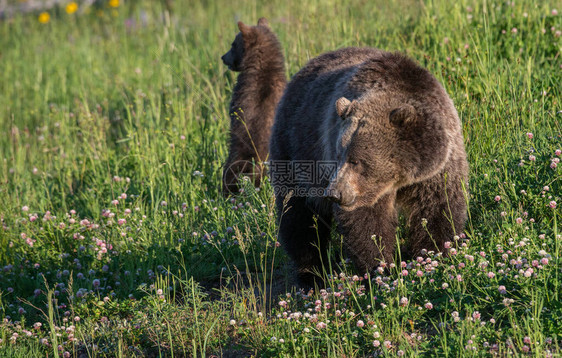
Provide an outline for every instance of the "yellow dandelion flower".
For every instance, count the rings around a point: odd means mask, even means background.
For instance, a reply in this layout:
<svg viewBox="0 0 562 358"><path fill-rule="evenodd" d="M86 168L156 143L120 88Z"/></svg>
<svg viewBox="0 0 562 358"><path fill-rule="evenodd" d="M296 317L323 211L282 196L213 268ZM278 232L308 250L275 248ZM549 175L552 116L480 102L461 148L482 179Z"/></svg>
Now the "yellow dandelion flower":
<svg viewBox="0 0 562 358"><path fill-rule="evenodd" d="M50 14L46 12L41 12L39 15L38 20L41 24L45 24L49 22L50 20Z"/></svg>
<svg viewBox="0 0 562 358"><path fill-rule="evenodd" d="M118 0L109 0L108 5L109 3L109 6L114 8L119 7L120 3L120 1Z"/></svg>
<svg viewBox="0 0 562 358"><path fill-rule="evenodd" d="M75 2L71 2L66 5L65 9L68 14L72 14L76 12L78 9L78 4Z"/></svg>

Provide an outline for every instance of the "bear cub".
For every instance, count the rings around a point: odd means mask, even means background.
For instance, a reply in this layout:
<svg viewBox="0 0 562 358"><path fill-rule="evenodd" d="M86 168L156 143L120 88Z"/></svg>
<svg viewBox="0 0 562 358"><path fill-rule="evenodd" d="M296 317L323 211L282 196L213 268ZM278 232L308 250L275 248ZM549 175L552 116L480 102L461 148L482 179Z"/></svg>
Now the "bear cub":
<svg viewBox="0 0 562 358"><path fill-rule="evenodd" d="M345 48L321 55L308 62L291 80L278 106L270 146L270 177L274 187L278 214L280 242L296 265L300 284L310 287L319 282L316 275L328 261L327 253L332 223L335 219L345 250L361 273L369 272L382 262L390 263L394 259L399 211L405 216L409 228L405 251L412 256L419 255L423 249L444 251L445 243L462 231L467 217L467 202L465 198L468 182L468 167L460 121L453 103L442 86L431 73L400 53L391 53L371 48ZM302 175L302 167L307 163L313 163L314 177Z"/></svg>
<svg viewBox="0 0 562 358"><path fill-rule="evenodd" d="M220 58L231 71L240 72L234 88L229 110L231 119L230 132L229 154L223 169L223 193L226 195L239 192L238 182L240 177L247 176L258 186L264 173L263 162L268 159L270 134L276 108L287 82L285 73L284 56L281 46L276 36L271 30L266 18L260 18L256 26L250 26L238 21L238 27L240 31L236 36L229 51Z"/></svg>

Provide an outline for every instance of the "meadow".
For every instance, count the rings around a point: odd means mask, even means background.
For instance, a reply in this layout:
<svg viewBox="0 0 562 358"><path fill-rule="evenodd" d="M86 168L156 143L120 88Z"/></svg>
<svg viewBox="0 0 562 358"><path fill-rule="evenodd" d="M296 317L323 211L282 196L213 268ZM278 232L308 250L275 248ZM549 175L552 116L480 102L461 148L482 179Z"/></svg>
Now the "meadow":
<svg viewBox="0 0 562 358"><path fill-rule="evenodd" d="M324 0L302 1L107 1L88 8L81 4L0 18L0 357L231 357L516 356L553 357L562 355L562 210L562 3L555 1L438 0L358 1ZM370 276L358 276L350 263L342 262L323 291L305 292L294 289L293 268L278 242L273 193L268 181L258 190L247 184L240 196L225 198L220 193L222 165L227 155L230 95L237 76L219 61L236 34L238 19L254 25L260 16L266 16L284 47L288 77L296 73L308 60L324 52L346 46L368 46L405 53L430 70L447 89L460 115L470 167L469 218L464 233L451 239L448 258L433 252L405 263L397 254L396 263ZM333 257L341 248L341 238L333 233ZM404 230L398 230L397 240L405 240Z"/></svg>

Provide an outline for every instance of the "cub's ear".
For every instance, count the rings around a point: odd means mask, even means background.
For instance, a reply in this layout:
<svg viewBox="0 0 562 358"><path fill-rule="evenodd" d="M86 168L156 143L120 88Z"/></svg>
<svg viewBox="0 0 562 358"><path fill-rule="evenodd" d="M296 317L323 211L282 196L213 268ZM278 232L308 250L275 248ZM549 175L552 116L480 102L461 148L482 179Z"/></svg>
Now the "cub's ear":
<svg viewBox="0 0 562 358"><path fill-rule="evenodd" d="M337 114L343 119L345 119L345 117L349 115L352 109L353 102L349 101L346 97L341 97L335 102L336 110Z"/></svg>
<svg viewBox="0 0 562 358"><path fill-rule="evenodd" d="M257 25L259 26L263 26L269 28L269 25L267 19L264 17L263 17L259 19Z"/></svg>
<svg viewBox="0 0 562 358"><path fill-rule="evenodd" d="M251 30L251 27L245 24L241 21L238 21L237 25L241 33L244 35L248 34Z"/></svg>
<svg viewBox="0 0 562 358"><path fill-rule="evenodd" d="M403 104L402 106L394 109L389 113L389 120L391 124L398 127L414 122L416 118L416 110L412 105L408 104Z"/></svg>

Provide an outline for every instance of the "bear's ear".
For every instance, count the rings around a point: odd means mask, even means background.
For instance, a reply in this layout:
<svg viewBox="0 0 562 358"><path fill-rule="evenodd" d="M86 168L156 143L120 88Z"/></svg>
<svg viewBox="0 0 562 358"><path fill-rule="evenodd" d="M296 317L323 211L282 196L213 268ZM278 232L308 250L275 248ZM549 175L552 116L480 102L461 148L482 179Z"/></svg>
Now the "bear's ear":
<svg viewBox="0 0 562 358"><path fill-rule="evenodd" d="M264 17L263 17L259 19L257 25L260 26L266 27L269 28L269 25L267 19Z"/></svg>
<svg viewBox="0 0 562 358"><path fill-rule="evenodd" d="M251 30L251 27L245 24L241 21L238 21L238 27L241 33L244 35L248 34Z"/></svg>
<svg viewBox="0 0 562 358"><path fill-rule="evenodd" d="M345 97L341 97L335 103L337 115L344 119L350 114L352 107L353 103L346 98Z"/></svg>
<svg viewBox="0 0 562 358"><path fill-rule="evenodd" d="M389 120L392 125L399 127L415 121L416 117L416 110L412 105L408 104L403 104L402 106L394 109L389 113Z"/></svg>

